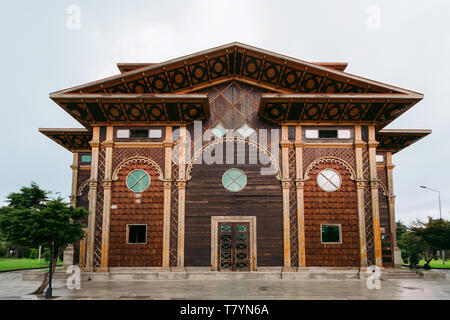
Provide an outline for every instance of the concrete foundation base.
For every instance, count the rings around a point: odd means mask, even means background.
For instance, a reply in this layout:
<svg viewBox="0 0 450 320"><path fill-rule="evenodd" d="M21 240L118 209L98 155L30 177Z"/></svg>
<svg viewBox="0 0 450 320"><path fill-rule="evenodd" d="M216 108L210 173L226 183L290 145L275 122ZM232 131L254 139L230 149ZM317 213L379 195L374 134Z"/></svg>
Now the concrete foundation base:
<svg viewBox="0 0 450 320"><path fill-rule="evenodd" d="M361 272L359 268L324 268L318 267L300 268L286 272L281 268L261 268L257 271L249 272L222 272L210 271L208 267L190 268L186 268L171 270L159 268L110 268L110 272L81 272L81 281L141 281L164 280L274 280L357 280L366 279L370 275L365 272ZM446 273L437 270L423 271L419 271L390 268L381 268L381 280L398 279L417 279L421 278L425 280L446 280ZM23 280L32 280L37 281L43 280L44 272L32 271L23 272ZM54 279L66 279L69 275L62 271L57 271L54 275Z"/></svg>

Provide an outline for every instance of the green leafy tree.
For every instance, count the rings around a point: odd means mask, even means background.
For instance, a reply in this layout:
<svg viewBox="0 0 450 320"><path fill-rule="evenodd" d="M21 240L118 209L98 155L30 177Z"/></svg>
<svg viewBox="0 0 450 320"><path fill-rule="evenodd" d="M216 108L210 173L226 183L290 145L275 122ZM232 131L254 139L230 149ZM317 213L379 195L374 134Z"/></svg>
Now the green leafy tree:
<svg viewBox="0 0 450 320"><path fill-rule="evenodd" d="M400 239L398 239L398 245L401 250L402 254L402 259L408 261L411 268L415 268L419 261L420 254L426 249L423 240L419 235L409 230L401 234Z"/></svg>
<svg viewBox="0 0 450 320"><path fill-rule="evenodd" d="M436 256L439 251L444 250L450 250L450 222L443 219L434 219L430 217L428 219L428 223L418 221L411 229L411 230L415 235L423 240L423 247L422 255L426 262L423 268L430 268L429 264Z"/></svg>
<svg viewBox="0 0 450 320"><path fill-rule="evenodd" d="M43 292L48 285L50 280L50 276L54 273L58 255L68 245L83 238L84 236L83 226L79 221L90 213L82 208L77 208L71 207L60 198L52 199L48 198L49 192L43 190L35 183L31 183L29 187L22 187L19 193L12 193L7 197L8 205L0 208L0 231L3 235L6 241L18 246L34 248L41 246L44 248L51 248L53 252L52 267L45 275L45 279L41 285L34 293L39 294Z"/></svg>

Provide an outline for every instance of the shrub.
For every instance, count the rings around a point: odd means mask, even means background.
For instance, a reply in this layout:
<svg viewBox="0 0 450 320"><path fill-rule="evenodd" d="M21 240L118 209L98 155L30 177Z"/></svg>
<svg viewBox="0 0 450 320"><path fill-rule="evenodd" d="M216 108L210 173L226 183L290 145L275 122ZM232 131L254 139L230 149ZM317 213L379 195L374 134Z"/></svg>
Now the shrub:
<svg viewBox="0 0 450 320"><path fill-rule="evenodd" d="M31 259L37 259L39 256L39 250L37 249L31 249L29 257Z"/></svg>

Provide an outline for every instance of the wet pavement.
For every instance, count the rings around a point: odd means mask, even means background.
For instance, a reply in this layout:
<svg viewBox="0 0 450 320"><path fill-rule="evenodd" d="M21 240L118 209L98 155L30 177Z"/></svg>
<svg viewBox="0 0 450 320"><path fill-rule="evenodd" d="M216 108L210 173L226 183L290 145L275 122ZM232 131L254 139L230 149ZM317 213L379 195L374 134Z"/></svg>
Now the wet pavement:
<svg viewBox="0 0 450 320"><path fill-rule="evenodd" d="M313 280L301 281L279 280L167 280L141 281L81 281L81 289L68 290L64 280L54 280L53 285L53 295L58 299L76 300L81 299L105 299L109 300L124 299L204 300L208 299L221 300L244 300L248 299L263 300L294 300L298 299L305 300L368 300L417 299L450 300L450 280L435 281L419 279L393 279L381 281L381 289L368 289L365 280ZM0 299L22 299L31 300L42 299L42 296L31 294L39 285L40 281L22 281L21 272L0 273Z"/></svg>

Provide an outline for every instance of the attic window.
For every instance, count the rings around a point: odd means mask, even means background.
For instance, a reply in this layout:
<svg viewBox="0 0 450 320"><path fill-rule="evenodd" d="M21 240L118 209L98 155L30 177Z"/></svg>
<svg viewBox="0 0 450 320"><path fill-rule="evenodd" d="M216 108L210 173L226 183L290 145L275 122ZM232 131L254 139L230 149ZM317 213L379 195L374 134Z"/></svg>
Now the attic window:
<svg viewBox="0 0 450 320"><path fill-rule="evenodd" d="M336 130L319 130L319 138L338 138L338 131Z"/></svg>
<svg viewBox="0 0 450 320"><path fill-rule="evenodd" d="M148 138L149 136L149 130L145 129L134 129L130 130L130 137L134 138L137 137L143 137Z"/></svg>

